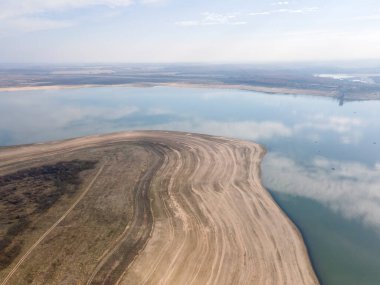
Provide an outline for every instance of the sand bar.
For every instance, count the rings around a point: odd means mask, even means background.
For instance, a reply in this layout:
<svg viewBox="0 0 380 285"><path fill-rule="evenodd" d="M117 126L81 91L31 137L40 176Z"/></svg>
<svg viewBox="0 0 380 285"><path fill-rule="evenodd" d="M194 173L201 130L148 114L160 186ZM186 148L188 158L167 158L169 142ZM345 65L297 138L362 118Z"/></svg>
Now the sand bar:
<svg viewBox="0 0 380 285"><path fill-rule="evenodd" d="M81 160L96 161L96 167L81 172L81 184L76 193L64 196L45 212L37 214L32 227L18 237L23 243L20 253L7 268L0 271L0 284L274 284L319 284L312 267L301 235L295 226L274 201L260 181L260 162L266 151L259 145L251 142L212 136L176 132L136 131L79 138L69 140L0 149L0 176L18 177L11 173L64 161Z"/></svg>

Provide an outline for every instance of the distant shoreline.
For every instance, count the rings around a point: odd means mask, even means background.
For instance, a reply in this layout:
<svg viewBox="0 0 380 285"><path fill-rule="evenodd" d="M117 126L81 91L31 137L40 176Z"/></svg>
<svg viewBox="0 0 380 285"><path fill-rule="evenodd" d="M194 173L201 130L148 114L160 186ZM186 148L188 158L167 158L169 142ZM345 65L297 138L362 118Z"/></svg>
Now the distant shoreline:
<svg viewBox="0 0 380 285"><path fill-rule="evenodd" d="M164 83L151 83L137 83L115 84L94 84L72 85L52 85L28 86L0 87L0 92L13 92L24 91L47 90L74 89L88 88L107 87L156 87L163 86L161 87L196 88L206 88L225 89L240 90L253 91L274 94L301 95L311 95L329 97L336 97L336 94L333 92L328 92L315 90L301 89L296 89L276 87L269 87L248 85L234 84L210 83L211 84L203 83L178 83L174 82Z"/></svg>
<svg viewBox="0 0 380 285"><path fill-rule="evenodd" d="M138 87L142 88L165 87L190 88L205 88L220 89L239 90L265 93L270 94L299 95L312 96L316 96L328 98L333 98L337 100L348 101L357 101L380 100L380 93L345 94L345 96L340 95L335 91L329 91L306 89L302 89L278 87L270 87L254 85L238 84L210 83L173 82L161 83L143 82L141 83L109 84L93 84L71 85L52 85L28 86L0 87L0 92L13 92L26 91L49 90L74 89L89 88L112 87Z"/></svg>

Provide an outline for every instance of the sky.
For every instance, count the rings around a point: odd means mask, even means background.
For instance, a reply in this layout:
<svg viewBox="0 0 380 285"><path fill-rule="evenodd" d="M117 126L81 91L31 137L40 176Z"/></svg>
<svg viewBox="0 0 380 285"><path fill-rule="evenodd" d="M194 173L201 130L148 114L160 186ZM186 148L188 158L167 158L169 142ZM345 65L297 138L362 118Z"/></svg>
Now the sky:
<svg viewBox="0 0 380 285"><path fill-rule="evenodd" d="M380 0L291 0L285 1L255 0L61 0L0 0L0 63L85 63L172 62L206 62L237 63L346 60L380 59Z"/></svg>

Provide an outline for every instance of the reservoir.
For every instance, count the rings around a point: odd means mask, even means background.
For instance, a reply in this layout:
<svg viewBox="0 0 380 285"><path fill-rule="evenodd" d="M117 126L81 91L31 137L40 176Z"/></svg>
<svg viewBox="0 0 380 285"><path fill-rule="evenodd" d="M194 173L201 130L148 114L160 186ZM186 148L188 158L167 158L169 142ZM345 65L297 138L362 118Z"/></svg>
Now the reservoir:
<svg viewBox="0 0 380 285"><path fill-rule="evenodd" d="M342 285L380 284L380 101L339 102L335 99L302 95L267 94L247 91L220 89L159 87L145 88L118 87L98 87L73 89L0 92L0 146L35 143L88 135L130 130L173 130L218 135L256 141L268 149L262 165L262 178L264 184L282 208L299 228L305 240L316 272L322 284Z"/></svg>

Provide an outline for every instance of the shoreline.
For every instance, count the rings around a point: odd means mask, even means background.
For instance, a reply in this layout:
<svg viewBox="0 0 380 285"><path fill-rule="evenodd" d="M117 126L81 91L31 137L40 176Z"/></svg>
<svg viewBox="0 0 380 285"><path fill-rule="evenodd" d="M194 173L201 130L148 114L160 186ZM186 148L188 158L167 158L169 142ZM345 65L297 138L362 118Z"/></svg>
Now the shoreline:
<svg viewBox="0 0 380 285"><path fill-rule="evenodd" d="M38 91L73 89L91 88L118 87L152 88L157 87L189 88L205 88L225 90L236 90L256 92L278 95L309 96L326 98L330 98L344 102L369 101L373 101L380 100L380 93L347 94L343 97L336 92L338 91L327 91L311 89L301 89L281 87L270 87L240 84L209 83L172 82L162 83L143 82L141 83L109 84L93 84L71 85L52 85L28 86L0 87L0 92Z"/></svg>
<svg viewBox="0 0 380 285"><path fill-rule="evenodd" d="M174 153L169 155L170 158L176 151L178 142L184 143L190 147L202 149L206 157L211 154L206 150L210 147L220 147L220 154L213 159L220 159L223 166L225 156L229 155L230 147L237 150L242 149L249 149L252 153L250 158L246 157L250 162L253 168L251 190L242 188L242 194L248 195L246 201L251 199L256 200L258 195L264 200L258 204L267 205L262 214L268 211L276 217L275 220L264 218L257 220L250 213L248 209L241 209L245 215L230 208L229 199L235 200L231 194L226 193L228 199L224 203L228 203L221 209L215 205L211 201L220 195L216 196L211 192L204 192L203 201L210 201L204 205L213 208L217 215L219 210L223 210L224 214L220 213L222 216L232 214L231 219L235 221L232 217L236 215L236 224L241 217L253 218L252 222L256 225L255 229L260 231L260 229L269 234L276 240L275 244L281 248L274 248L282 257L281 265L286 272L286 276L290 276L293 281L298 281L304 278L308 279L309 284L319 284L310 260L307 248L301 233L293 222L277 203L269 191L262 186L261 175L261 163L266 151L264 147L255 143L251 142L215 136L182 132L152 131L133 131L131 132L121 132L109 134L97 135L38 144L26 145L22 145L15 147L6 147L0 150L0 170L11 169L21 161L31 160L45 156L51 156L57 153L64 153L93 148L98 147L104 144L111 145L131 141L151 141L155 143L164 144L171 148L174 147ZM148 252L160 252L169 256L169 261L171 254L168 252L164 252L159 248L155 247L156 244L164 245L163 234L159 229L164 225L159 222L157 230L153 230L152 234L146 245L138 255L136 255L136 259L128 270L134 274L128 274L124 273L122 281L127 283L135 280L131 276L141 276L146 272L141 270L142 266L146 269L146 265L152 265L150 260L151 254L145 254ZM256 248L256 254L263 255L264 260L271 262L267 251L271 251L272 245L263 235L259 236L260 241L255 241L263 244L263 251ZM187 216L185 207L182 214L174 219L180 219L184 223L191 227L192 223ZM285 269L293 265L294 267L301 266L297 269L305 275L300 279L293 269ZM300 260L303 260L302 264L294 263L294 254L296 254ZM182 274L173 276L164 274L165 278L181 278ZM237 232L245 230L237 224L233 226ZM285 239L279 231L280 228L289 234ZM179 236L184 235L185 240L192 237L187 235L185 230L182 234L178 233ZM267 273L265 269L261 274L281 274L276 271ZM187 150L178 150L186 156L190 155ZM195 184L198 178L193 178L188 181ZM284 280L285 276L278 275L279 280ZM153 279L157 272L150 272ZM176 242L176 237L173 241L173 249ZM176 170L170 174L176 176ZM195 168L195 173L201 169ZM295 252L289 252L291 247ZM175 159L172 163L179 163ZM178 246L179 253L182 247ZM244 233L240 238L246 237ZM259 206L256 210L261 211ZM290 239L294 241L289 244ZM186 176L180 179L187 179ZM220 219L221 216L215 215ZM215 179L210 176L209 179ZM240 284L249 284L243 282ZM244 204L240 206L244 208ZM250 242L245 246L249 246ZM249 262L244 258L245 262Z"/></svg>
<svg viewBox="0 0 380 285"><path fill-rule="evenodd" d="M165 87L192 88L203 88L236 90L240 90L258 92L273 94L296 95L306 95L326 97L336 98L336 93L316 90L302 89L293 89L278 87L269 87L248 85L215 83L183 83L179 82L157 83L137 83L115 84L94 84L72 85L52 85L12 87L0 87L0 92L12 92L27 91L50 90L76 89L87 88L116 87L138 87L142 88Z"/></svg>

